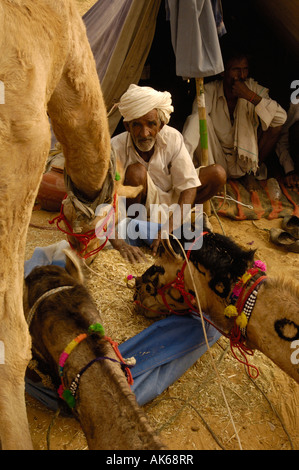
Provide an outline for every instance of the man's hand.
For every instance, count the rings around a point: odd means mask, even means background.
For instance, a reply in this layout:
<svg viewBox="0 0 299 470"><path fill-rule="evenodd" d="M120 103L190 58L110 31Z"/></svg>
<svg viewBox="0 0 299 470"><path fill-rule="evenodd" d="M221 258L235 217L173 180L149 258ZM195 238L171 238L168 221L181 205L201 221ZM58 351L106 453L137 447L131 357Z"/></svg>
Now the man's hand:
<svg viewBox="0 0 299 470"><path fill-rule="evenodd" d="M243 98L244 99L249 100L253 92L251 91L245 83L244 81L237 79L236 78L232 86L232 91L235 96L239 98Z"/></svg>
<svg viewBox="0 0 299 470"><path fill-rule="evenodd" d="M147 261L147 260L144 254L140 248L135 246L128 245L124 240L116 239L112 240L111 238L110 242L114 249L118 250L124 259L125 259L133 264L138 263L143 263Z"/></svg>
<svg viewBox="0 0 299 470"><path fill-rule="evenodd" d="M255 106L261 101L261 97L254 92L246 85L244 81L237 79L236 78L232 86L232 91L235 96L239 98L242 98L246 100L251 102Z"/></svg>

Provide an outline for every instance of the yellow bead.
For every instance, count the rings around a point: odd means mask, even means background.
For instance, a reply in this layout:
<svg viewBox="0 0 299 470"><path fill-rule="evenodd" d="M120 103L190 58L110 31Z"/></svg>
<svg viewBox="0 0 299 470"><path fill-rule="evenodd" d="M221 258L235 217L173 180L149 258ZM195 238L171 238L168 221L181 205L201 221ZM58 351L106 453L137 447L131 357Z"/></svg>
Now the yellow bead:
<svg viewBox="0 0 299 470"><path fill-rule="evenodd" d="M245 328L247 325L248 321L246 316L244 312L242 312L236 319L236 324L241 328Z"/></svg>
<svg viewBox="0 0 299 470"><path fill-rule="evenodd" d="M243 284L246 284L247 282L252 276L250 273L246 273L242 276L242 280Z"/></svg>
<svg viewBox="0 0 299 470"><path fill-rule="evenodd" d="M224 311L224 315L229 318L234 316L238 316L238 312L235 306L234 305L230 305L226 307Z"/></svg>

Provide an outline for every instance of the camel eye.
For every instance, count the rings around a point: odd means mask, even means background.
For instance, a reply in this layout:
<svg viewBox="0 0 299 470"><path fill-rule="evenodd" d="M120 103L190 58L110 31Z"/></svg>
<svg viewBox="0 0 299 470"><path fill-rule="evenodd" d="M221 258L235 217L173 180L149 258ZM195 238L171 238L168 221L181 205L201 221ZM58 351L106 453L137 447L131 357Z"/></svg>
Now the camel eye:
<svg viewBox="0 0 299 470"><path fill-rule="evenodd" d="M150 294L154 294L155 290L151 284L147 284L146 287L146 292Z"/></svg>

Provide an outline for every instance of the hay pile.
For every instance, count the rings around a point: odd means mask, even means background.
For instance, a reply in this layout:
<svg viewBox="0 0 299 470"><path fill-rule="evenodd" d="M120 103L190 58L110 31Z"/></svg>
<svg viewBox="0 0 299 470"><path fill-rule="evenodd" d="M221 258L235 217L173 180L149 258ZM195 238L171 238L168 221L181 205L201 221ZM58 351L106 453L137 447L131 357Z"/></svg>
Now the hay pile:
<svg viewBox="0 0 299 470"><path fill-rule="evenodd" d="M284 449L299 448L299 386L260 353L256 352L252 361L259 369L261 374L254 384L248 377L242 365L231 356L226 338L221 338L211 349L234 423L233 425L208 353L204 354L179 380L144 408L153 426L157 430L170 449L178 450L211 449L239 449L241 444L243 449ZM141 265L132 265L123 259L119 253L112 249L105 249L96 258L87 274L87 285L100 310L107 335L121 343L150 325L153 320L147 319L136 313L133 301L133 290L127 287L125 279L129 274L140 275L154 262L149 250L145 253L148 261ZM257 249L257 257L267 262L270 276L287 265L290 273L298 273L299 261L295 253L285 253L269 245L268 234L265 230L270 224L279 226L280 221L259 221L258 225L262 230L252 225L251 221L237 222L221 219L222 228L214 216L211 220L215 230L221 232L223 227L227 235L232 236L241 245ZM51 449L86 449L86 441L75 419L60 416L51 430ZM46 246L63 239L63 234L55 230L47 230L52 215L43 211L34 211L32 217L33 225L29 229L26 258L30 258L35 246ZM45 408L30 397L27 397L29 418L35 447L39 449L46 449L46 435L53 413Z"/></svg>

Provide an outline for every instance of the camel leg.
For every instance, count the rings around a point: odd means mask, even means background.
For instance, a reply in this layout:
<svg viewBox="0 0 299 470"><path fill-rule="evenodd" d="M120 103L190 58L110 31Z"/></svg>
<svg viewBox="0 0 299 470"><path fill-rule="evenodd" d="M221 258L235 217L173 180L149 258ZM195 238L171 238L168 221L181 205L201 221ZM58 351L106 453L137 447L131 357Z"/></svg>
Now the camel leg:
<svg viewBox="0 0 299 470"><path fill-rule="evenodd" d="M23 296L24 262L27 231L34 204L50 145L50 132L45 105L27 90L14 89L11 94L8 80L7 83L6 102L0 108L0 250L0 340L4 350L4 357L0 366L0 437L3 449L28 449L32 448L25 406L24 381L26 368L31 356L31 343L28 328L24 317L22 301Z"/></svg>
<svg viewBox="0 0 299 470"><path fill-rule="evenodd" d="M110 157L110 137L106 109L104 102L94 59L86 34L85 27L81 18L76 9L71 4L70 43L69 55L66 62L62 76L48 104L48 111L56 137L61 144L65 158L65 169L76 187L86 199L93 200L101 189L109 167Z"/></svg>
<svg viewBox="0 0 299 470"><path fill-rule="evenodd" d="M27 231L35 199L49 147L50 136L46 113L39 123L34 123L34 131L36 138L18 145L10 146L10 156L4 141L2 149L9 158L1 158L2 164L0 182L0 218L1 222L0 241L0 251L2 258L0 265L1 290L0 295L0 340L4 346L4 357L0 366L0 436L3 449L28 449L32 448L27 419L25 404L24 385L25 371L31 356L31 341L27 325L24 317L22 301L23 295L24 262ZM16 173L20 178L15 178Z"/></svg>
<svg viewBox="0 0 299 470"><path fill-rule="evenodd" d="M0 432L1 445L4 450L15 450L32 449L32 445L27 418L26 409L24 387L25 373L27 365L30 359L30 348L31 344L20 301L22 293L18 286L14 286L16 290L13 292L8 289L2 299L1 310L3 311L3 304L7 315L5 319L1 321L0 336L4 346L4 363L0 365L0 413L1 417ZM14 307L10 306L13 310L7 309L8 298L15 295L17 292L18 298Z"/></svg>

